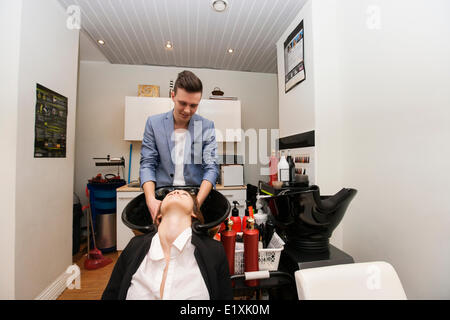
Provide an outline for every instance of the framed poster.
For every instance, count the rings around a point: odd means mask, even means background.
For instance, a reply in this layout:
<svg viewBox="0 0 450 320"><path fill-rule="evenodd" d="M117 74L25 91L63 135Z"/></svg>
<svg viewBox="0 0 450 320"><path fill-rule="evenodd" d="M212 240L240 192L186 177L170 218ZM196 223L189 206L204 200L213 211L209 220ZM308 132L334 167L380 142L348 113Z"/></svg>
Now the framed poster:
<svg viewBox="0 0 450 320"><path fill-rule="evenodd" d="M68 103L68 99L61 95L37 83L36 86L35 126L34 158L66 158L66 143L67 125Z"/></svg>
<svg viewBox="0 0 450 320"><path fill-rule="evenodd" d="M300 23L287 38L284 43L284 55L285 77L285 93L286 93L298 84L305 80L304 52L304 36L303 19Z"/></svg>

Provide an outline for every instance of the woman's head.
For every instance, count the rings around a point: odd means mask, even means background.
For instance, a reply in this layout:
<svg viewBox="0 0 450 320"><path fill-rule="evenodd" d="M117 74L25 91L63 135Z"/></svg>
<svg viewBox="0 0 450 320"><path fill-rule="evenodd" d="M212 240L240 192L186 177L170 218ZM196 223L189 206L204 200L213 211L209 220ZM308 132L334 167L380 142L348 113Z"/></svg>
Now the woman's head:
<svg viewBox="0 0 450 320"><path fill-rule="evenodd" d="M168 212L179 214L181 216L185 215L191 217L192 220L197 219L200 223L204 223L204 219L199 207L196 196L190 193L185 190L177 189L167 194L161 203L160 209L155 219L155 224L159 225L161 221Z"/></svg>

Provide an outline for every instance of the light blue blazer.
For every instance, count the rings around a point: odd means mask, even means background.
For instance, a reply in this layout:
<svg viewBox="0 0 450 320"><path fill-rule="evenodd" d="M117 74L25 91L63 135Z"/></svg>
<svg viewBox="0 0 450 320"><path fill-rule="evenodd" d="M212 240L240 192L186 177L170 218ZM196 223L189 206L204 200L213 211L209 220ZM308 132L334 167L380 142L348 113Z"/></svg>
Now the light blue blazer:
<svg viewBox="0 0 450 320"><path fill-rule="evenodd" d="M174 128L173 109L166 113L150 116L147 120L143 139L142 143L140 165L140 176L141 186L148 181L154 181L157 187L168 186L172 186L175 172L175 158L172 160L172 151L174 151L175 141L173 136ZM184 174L185 184L199 186L203 180L208 180L214 187L219 173L217 154L217 143L216 143L214 122L195 114L191 118L188 127L184 152Z"/></svg>

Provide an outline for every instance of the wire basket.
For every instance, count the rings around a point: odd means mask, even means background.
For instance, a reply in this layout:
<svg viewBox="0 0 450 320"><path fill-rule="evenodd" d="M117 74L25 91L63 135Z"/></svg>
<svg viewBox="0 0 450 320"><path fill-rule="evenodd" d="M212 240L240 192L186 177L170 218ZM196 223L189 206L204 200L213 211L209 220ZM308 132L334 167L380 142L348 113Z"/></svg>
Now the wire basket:
<svg viewBox="0 0 450 320"><path fill-rule="evenodd" d="M259 249L258 253L259 265L259 271L265 270L272 271L276 271L278 268L281 252L285 247L281 247L279 248L271 248ZM235 250L235 275L244 274L244 250Z"/></svg>

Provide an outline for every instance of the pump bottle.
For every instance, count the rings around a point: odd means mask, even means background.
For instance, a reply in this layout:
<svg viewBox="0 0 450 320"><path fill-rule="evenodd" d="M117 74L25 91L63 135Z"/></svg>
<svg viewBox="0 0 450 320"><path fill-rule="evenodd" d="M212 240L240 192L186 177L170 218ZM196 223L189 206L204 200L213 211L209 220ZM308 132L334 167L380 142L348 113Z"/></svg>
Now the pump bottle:
<svg viewBox="0 0 450 320"><path fill-rule="evenodd" d="M284 153L282 153L280 160L278 164L278 180L284 182L289 182L289 165L285 157Z"/></svg>
<svg viewBox="0 0 450 320"><path fill-rule="evenodd" d="M238 202L237 201L233 201L234 207L232 210L232 215L230 219L233 221L233 230L236 232L242 232L241 219L239 215L239 211L236 206L237 206Z"/></svg>

